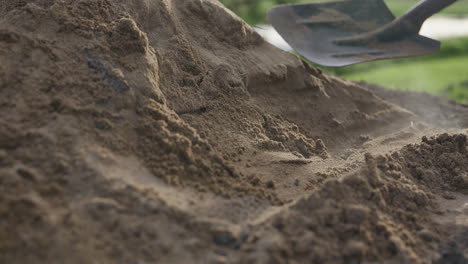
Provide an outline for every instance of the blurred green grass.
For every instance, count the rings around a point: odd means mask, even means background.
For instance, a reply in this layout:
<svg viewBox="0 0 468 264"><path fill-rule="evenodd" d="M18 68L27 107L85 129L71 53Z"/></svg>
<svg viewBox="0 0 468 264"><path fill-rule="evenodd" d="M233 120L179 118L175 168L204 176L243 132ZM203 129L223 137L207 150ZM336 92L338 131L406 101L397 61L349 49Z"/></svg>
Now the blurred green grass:
<svg viewBox="0 0 468 264"><path fill-rule="evenodd" d="M459 38L443 40L441 50L435 54L418 57L407 58L377 61L337 68L332 68L313 65L323 70L343 77L351 80L377 84L385 87L402 90L423 91L442 96L460 103L468 103L468 37Z"/></svg>
<svg viewBox="0 0 468 264"><path fill-rule="evenodd" d="M462 57L451 57L434 60L423 60L383 67L379 67L369 71L361 72L353 72L342 76L348 79L358 81L364 81L368 83L378 84L390 88L402 90L421 91L443 96L461 103L468 103L468 77L466 68L468 60L468 56Z"/></svg>

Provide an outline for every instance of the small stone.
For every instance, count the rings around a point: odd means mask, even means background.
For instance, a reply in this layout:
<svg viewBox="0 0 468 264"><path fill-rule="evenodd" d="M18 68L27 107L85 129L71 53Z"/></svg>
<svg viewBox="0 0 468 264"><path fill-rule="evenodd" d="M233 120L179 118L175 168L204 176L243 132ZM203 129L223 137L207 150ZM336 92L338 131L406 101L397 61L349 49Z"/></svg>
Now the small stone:
<svg viewBox="0 0 468 264"><path fill-rule="evenodd" d="M299 186L300 182L299 179L296 179L294 183L296 185L294 186Z"/></svg>
<svg viewBox="0 0 468 264"><path fill-rule="evenodd" d="M114 68L110 70L110 73L113 77L123 79L125 77L121 69L117 68Z"/></svg>
<svg viewBox="0 0 468 264"><path fill-rule="evenodd" d="M125 208L119 202L113 199L100 197L93 197L87 204L88 208L91 210L99 211L101 212L105 210L113 210L111 209L118 210L122 210Z"/></svg>
<svg viewBox="0 0 468 264"><path fill-rule="evenodd" d="M316 149L318 150L325 151L327 149L324 143L321 139L317 139L316 142Z"/></svg>
<svg viewBox="0 0 468 264"><path fill-rule="evenodd" d="M370 140L371 139L369 135L360 135L359 138L360 141L365 142Z"/></svg>
<svg viewBox="0 0 468 264"><path fill-rule="evenodd" d="M233 248L237 244L237 240L230 231L215 231L213 235L213 242L217 245L223 247Z"/></svg>
<svg viewBox="0 0 468 264"><path fill-rule="evenodd" d="M112 126L108 120L102 119L103 120L99 120L95 122L96 129L97 128L101 130L108 130L112 128Z"/></svg>
<svg viewBox="0 0 468 264"><path fill-rule="evenodd" d="M260 179L257 177L256 177L251 180L251 184L254 186L258 186L260 183Z"/></svg>
<svg viewBox="0 0 468 264"><path fill-rule="evenodd" d="M419 237L425 241L429 241L427 242L433 241L435 237L434 236L432 232L426 229L421 229L423 230L419 231Z"/></svg>
<svg viewBox="0 0 468 264"><path fill-rule="evenodd" d="M63 110L64 106L61 100L57 98L56 98L52 100L49 105L50 105L50 108L52 112L61 112L59 111Z"/></svg>
<svg viewBox="0 0 468 264"><path fill-rule="evenodd" d="M214 255L208 257L208 261L207 263L219 264L223 264L227 263L227 260L226 260L228 253L224 251L219 250L215 250L214 253Z"/></svg>
<svg viewBox="0 0 468 264"><path fill-rule="evenodd" d="M270 182L269 180L266 184L266 187L270 189L274 189L275 187L275 186L274 182L270 180Z"/></svg>
<svg viewBox="0 0 468 264"><path fill-rule="evenodd" d="M444 192L442 195L443 198L449 200L456 200L456 196L449 192Z"/></svg>
<svg viewBox="0 0 468 264"><path fill-rule="evenodd" d="M465 173L460 176L461 180L461 187L466 189L467 187L468 189L468 174L466 173Z"/></svg>
<svg viewBox="0 0 468 264"><path fill-rule="evenodd" d="M366 247L364 243L357 241L349 241L344 250L344 255L349 258L358 259L360 259L365 255Z"/></svg>
<svg viewBox="0 0 468 264"><path fill-rule="evenodd" d="M468 216L468 203L465 203L462 208L463 214Z"/></svg>
<svg viewBox="0 0 468 264"><path fill-rule="evenodd" d="M240 147L238 150L238 154L240 155L244 153L245 152L245 148L244 147Z"/></svg>
<svg viewBox="0 0 468 264"><path fill-rule="evenodd" d="M2 150L0 150L0 162L4 161L5 159L6 161L7 155L6 151Z"/></svg>
<svg viewBox="0 0 468 264"><path fill-rule="evenodd" d="M19 175L24 179L32 182L36 182L36 177L33 173L28 170L23 168L19 168L18 170L17 168L17 174Z"/></svg>

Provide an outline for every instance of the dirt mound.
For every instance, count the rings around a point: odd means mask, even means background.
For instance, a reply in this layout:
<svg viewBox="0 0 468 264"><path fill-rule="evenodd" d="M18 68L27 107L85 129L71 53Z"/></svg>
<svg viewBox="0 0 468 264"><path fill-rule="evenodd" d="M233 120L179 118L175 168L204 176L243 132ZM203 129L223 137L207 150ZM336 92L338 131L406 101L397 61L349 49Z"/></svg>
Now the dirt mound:
<svg viewBox="0 0 468 264"><path fill-rule="evenodd" d="M432 122L427 113L398 102L400 97L334 77L311 67L292 54L281 51L268 44L247 25L215 0L14 0L0 3L0 180L0 263L227 263L285 263L289 262L344 263L359 261L427 262L439 258L438 245L446 243L451 235L433 215L458 220L450 226L465 227L458 203L466 200L466 138L461 130L468 110L433 97L444 109L444 123ZM453 211L445 212L439 208L438 196L456 198ZM454 133L431 139L433 134Z"/></svg>
<svg viewBox="0 0 468 264"><path fill-rule="evenodd" d="M441 188L462 190L466 192L468 181L467 175L468 161L467 139L465 135L450 136L445 134L431 140L424 138L421 144L409 145L398 152L374 157L368 153L362 169L339 180L328 181L323 187L311 195L299 200L261 225L247 241L241 263L285 263L289 261L301 262L305 260L312 263L358 263L364 259L372 263L379 263L383 261L395 263L415 263L426 262L431 258L437 258L437 244L447 236L431 219L431 214L437 213L441 210L435 200L435 195Z"/></svg>

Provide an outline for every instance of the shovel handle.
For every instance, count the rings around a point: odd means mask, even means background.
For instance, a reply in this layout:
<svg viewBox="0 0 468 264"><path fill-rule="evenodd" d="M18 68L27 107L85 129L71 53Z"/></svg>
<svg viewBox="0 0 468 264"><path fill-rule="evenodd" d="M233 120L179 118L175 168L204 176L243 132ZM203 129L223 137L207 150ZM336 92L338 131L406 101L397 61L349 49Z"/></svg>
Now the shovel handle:
<svg viewBox="0 0 468 264"><path fill-rule="evenodd" d="M420 29L425 20L437 13L443 9L457 1L458 0L422 0L406 13L401 17L396 20L403 20L407 22L407 23L411 23L413 27Z"/></svg>
<svg viewBox="0 0 468 264"><path fill-rule="evenodd" d="M458 0L422 0L411 9L403 15L395 20L391 23L385 26L376 34L379 39L386 40L397 39L401 36L412 34L418 34L425 20L441 10L457 1Z"/></svg>

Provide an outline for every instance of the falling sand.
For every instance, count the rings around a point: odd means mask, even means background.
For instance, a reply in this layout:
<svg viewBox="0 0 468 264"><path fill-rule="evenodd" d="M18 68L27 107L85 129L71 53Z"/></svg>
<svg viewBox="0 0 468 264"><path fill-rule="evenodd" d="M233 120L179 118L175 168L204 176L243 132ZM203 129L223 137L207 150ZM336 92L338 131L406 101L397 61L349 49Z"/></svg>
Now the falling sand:
<svg viewBox="0 0 468 264"><path fill-rule="evenodd" d="M379 87L347 81L313 68L294 55L277 49L266 42L250 27L215 0L5 0L0 2L0 263L404 263L466 263L468 258L468 150L467 146L468 108L427 94L391 91Z"/></svg>

